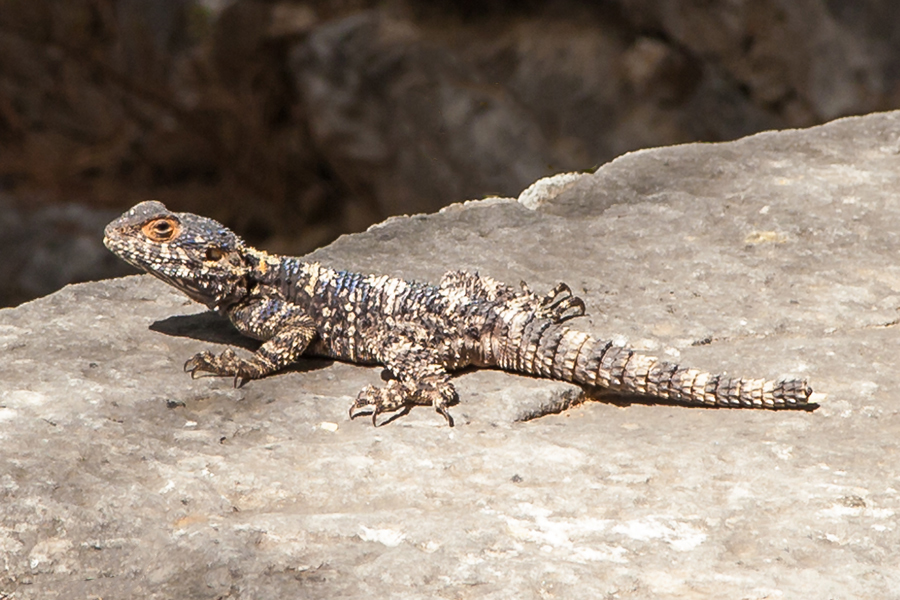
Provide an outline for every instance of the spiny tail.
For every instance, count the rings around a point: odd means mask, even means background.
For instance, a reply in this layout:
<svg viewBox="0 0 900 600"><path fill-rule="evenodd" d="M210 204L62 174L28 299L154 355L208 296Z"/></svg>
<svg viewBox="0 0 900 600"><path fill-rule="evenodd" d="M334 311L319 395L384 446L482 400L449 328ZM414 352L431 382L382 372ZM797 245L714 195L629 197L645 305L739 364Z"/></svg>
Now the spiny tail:
<svg viewBox="0 0 900 600"><path fill-rule="evenodd" d="M655 397L685 403L729 407L785 408L809 406L822 400L824 395L814 393L805 380L797 379L774 380L733 378L679 366L614 344L610 341L596 340L587 334L548 319L536 318L523 328L509 327L500 367L517 372L592 386L601 386L613 390Z"/></svg>

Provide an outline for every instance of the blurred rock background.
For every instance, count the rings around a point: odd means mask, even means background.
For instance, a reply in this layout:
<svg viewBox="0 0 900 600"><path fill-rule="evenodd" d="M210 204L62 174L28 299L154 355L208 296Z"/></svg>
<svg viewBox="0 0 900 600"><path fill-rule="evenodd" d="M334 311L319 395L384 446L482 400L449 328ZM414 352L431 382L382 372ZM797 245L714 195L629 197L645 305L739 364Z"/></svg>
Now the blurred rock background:
<svg viewBox="0 0 900 600"><path fill-rule="evenodd" d="M715 3L699 0L479 0L232 0L0 0L0 305L12 305L50 292L64 284L128 272L99 244L103 225L131 204L150 198L217 218L269 250L299 254L394 214L433 211L449 203L492 195L514 196L539 177L562 171L590 169L633 149L695 141L724 141L772 128L804 127L842 116L900 107L900 4L887 0L737 0Z"/></svg>

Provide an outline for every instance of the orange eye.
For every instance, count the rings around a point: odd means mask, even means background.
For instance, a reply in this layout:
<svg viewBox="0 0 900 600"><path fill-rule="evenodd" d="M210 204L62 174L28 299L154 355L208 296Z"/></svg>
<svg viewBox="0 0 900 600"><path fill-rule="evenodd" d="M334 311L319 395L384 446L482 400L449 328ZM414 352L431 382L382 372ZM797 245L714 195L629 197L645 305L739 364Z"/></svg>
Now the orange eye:
<svg viewBox="0 0 900 600"><path fill-rule="evenodd" d="M156 242L166 242L174 238L179 229L179 224L175 219L168 217L164 217L150 222L143 226L142 231L146 237Z"/></svg>
<svg viewBox="0 0 900 600"><path fill-rule="evenodd" d="M219 248L211 247L206 250L205 260L214 262L218 261L224 256L224 252Z"/></svg>

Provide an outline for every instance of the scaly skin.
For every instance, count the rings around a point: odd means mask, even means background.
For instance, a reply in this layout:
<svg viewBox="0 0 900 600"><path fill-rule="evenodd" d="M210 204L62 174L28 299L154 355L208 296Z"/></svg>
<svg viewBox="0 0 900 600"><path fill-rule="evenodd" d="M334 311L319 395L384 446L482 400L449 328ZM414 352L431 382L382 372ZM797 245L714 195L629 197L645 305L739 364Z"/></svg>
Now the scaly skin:
<svg viewBox="0 0 900 600"><path fill-rule="evenodd" d="M351 417L368 413L376 425L378 414L409 410L412 405L431 405L453 426L448 407L459 401L449 373L471 365L505 370L692 404L732 407L788 408L812 406L824 396L814 395L804 379L775 380L731 378L670 364L569 328L566 321L584 314L584 303L563 283L543 297L469 272L447 272L437 286L380 276L339 271L292 257L274 256L248 246L239 237L216 221L188 213L172 213L157 201L140 203L106 227L104 242L109 249L128 262L169 283L195 300L228 317L240 333L264 342L256 353L244 359L229 349L218 355L203 351L187 361L185 371L235 377L236 385L268 375L293 363L305 353L355 362L383 364L393 377L382 387L369 386L362 390L351 408Z"/></svg>

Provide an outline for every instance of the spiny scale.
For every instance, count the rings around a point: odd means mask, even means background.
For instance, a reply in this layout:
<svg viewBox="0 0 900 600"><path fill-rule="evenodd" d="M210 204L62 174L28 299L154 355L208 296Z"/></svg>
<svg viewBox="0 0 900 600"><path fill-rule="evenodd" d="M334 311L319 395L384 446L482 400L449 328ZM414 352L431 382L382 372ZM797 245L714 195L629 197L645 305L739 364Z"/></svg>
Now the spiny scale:
<svg viewBox="0 0 900 600"><path fill-rule="evenodd" d="M369 386L360 392L351 409L351 417L368 412L376 424L379 413L404 412L414 405L431 405L453 425L447 408L459 401L449 373L472 364L681 402L714 406L778 408L807 407L823 400L825 395L814 394L805 380L785 379L776 381L725 377L668 363L569 328L566 322L584 314L585 304L563 283L543 297L533 293L523 284L520 290L488 278L462 271L447 272L437 286L386 277L339 271L292 257L276 256L254 249L218 222L191 213L172 213L157 201L141 202L106 227L104 242L116 255L169 283L194 299L227 316L240 332L264 342L255 354L243 359L229 349L217 356L205 351L188 360L184 368L193 375L202 372L235 377L236 384L268 375L295 362L304 353L385 366L393 377L382 387Z"/></svg>

